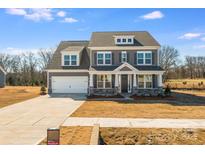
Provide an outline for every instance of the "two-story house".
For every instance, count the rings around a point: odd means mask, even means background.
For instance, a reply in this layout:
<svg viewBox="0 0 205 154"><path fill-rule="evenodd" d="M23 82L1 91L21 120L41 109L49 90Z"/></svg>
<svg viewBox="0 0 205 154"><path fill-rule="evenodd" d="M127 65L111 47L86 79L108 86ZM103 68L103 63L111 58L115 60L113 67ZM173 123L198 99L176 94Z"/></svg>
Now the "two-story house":
<svg viewBox="0 0 205 154"><path fill-rule="evenodd" d="M49 93L85 93L89 95L115 95L119 93L129 93L141 95L156 95L161 94L163 69L159 65L159 56L158 49L160 48L160 44L146 31L133 31L129 32L93 32L90 41L62 41L55 52L51 62L47 68L48 86Z"/></svg>

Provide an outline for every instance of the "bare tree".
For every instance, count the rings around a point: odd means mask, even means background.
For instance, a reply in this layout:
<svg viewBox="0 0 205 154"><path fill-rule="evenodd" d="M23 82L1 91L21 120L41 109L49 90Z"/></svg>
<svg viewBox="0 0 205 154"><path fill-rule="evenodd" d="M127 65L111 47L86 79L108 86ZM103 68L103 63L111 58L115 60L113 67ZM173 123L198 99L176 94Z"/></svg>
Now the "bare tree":
<svg viewBox="0 0 205 154"><path fill-rule="evenodd" d="M44 49L43 48L39 49L38 56L39 54L39 62L40 66L39 66L42 71L45 69L50 62L52 58L54 51L54 49L52 48L48 48Z"/></svg>
<svg viewBox="0 0 205 154"><path fill-rule="evenodd" d="M173 47L169 46L162 46L159 51L159 56L160 60L159 58L160 65L165 71L164 75L164 79L165 81L168 77L168 73L170 69L176 67L177 65L177 63L179 55L178 50Z"/></svg>

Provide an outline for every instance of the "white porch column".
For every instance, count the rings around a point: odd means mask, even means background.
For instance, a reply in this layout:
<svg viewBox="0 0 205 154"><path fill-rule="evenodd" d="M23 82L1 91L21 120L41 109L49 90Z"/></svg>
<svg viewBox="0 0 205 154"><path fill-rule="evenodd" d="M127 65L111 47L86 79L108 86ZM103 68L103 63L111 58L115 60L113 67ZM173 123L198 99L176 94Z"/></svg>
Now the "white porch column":
<svg viewBox="0 0 205 154"><path fill-rule="evenodd" d="M93 74L90 74L89 85L89 87L93 87Z"/></svg>
<svg viewBox="0 0 205 154"><path fill-rule="evenodd" d="M158 87L162 87L163 86L162 79L162 74L158 74Z"/></svg>
<svg viewBox="0 0 205 154"><path fill-rule="evenodd" d="M118 75L119 74L115 74L115 87L118 87L119 86L119 82L118 79L119 81Z"/></svg>
<svg viewBox="0 0 205 154"><path fill-rule="evenodd" d="M136 87L137 86L136 81L136 74L133 74L133 87Z"/></svg>

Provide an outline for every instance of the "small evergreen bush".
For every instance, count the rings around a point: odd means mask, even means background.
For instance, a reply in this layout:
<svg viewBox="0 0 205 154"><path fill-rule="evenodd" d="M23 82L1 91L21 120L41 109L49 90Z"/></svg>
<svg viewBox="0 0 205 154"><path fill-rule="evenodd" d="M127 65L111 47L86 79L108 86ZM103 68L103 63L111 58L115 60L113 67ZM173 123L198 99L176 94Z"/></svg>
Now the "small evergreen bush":
<svg viewBox="0 0 205 154"><path fill-rule="evenodd" d="M42 95L46 95L46 87L44 86L42 86L40 90L40 94Z"/></svg>

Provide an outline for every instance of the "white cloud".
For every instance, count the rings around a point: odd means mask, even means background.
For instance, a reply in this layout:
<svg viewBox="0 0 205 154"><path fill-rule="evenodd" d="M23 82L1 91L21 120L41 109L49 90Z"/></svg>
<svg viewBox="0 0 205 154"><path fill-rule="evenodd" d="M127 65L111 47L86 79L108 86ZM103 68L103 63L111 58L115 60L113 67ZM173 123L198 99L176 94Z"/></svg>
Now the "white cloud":
<svg viewBox="0 0 205 154"><path fill-rule="evenodd" d="M186 39L190 40L191 39L198 38L203 34L201 33L187 33L179 37L179 39Z"/></svg>
<svg viewBox="0 0 205 154"><path fill-rule="evenodd" d="M164 17L164 14L162 12L158 11L153 11L153 12L146 14L140 17L143 18L141 19L147 20L160 19Z"/></svg>
<svg viewBox="0 0 205 154"><path fill-rule="evenodd" d="M8 14L15 15L19 15L24 16L24 18L29 20L36 21L42 21L40 20L50 21L54 19L52 14L52 10L50 9L46 9L37 8L33 9L7 9L6 12Z"/></svg>
<svg viewBox="0 0 205 154"><path fill-rule="evenodd" d="M63 18L65 19L61 22L69 23L73 23L78 22L78 20L74 18L70 17L68 18Z"/></svg>
<svg viewBox="0 0 205 154"><path fill-rule="evenodd" d="M57 11L57 16L61 17L65 17L66 16L66 12L64 11L59 11L58 13Z"/></svg>
<svg viewBox="0 0 205 154"><path fill-rule="evenodd" d="M6 13L8 14L15 15L26 15L27 14L25 10L26 9L17 9L14 8L10 9L6 9Z"/></svg>
<svg viewBox="0 0 205 154"><path fill-rule="evenodd" d="M48 21L53 20L53 15L52 17L51 9L41 9L37 8L35 9L31 9L29 13L29 10L25 16L25 18L30 20L37 21L44 20Z"/></svg>
<svg viewBox="0 0 205 154"><path fill-rule="evenodd" d="M23 53L30 52L36 53L40 50L39 49L27 48L21 48L7 47L8 48L2 49L3 53L5 53L13 55L18 55Z"/></svg>

